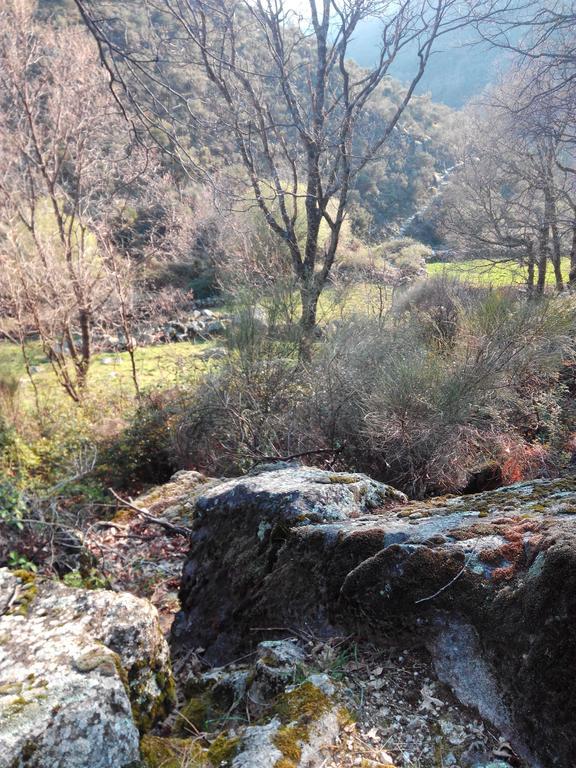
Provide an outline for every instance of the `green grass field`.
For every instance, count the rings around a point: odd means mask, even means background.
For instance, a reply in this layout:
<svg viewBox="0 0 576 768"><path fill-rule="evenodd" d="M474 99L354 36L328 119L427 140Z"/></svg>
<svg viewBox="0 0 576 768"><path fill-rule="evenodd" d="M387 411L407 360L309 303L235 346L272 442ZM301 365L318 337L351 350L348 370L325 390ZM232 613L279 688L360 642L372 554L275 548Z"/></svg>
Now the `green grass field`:
<svg viewBox="0 0 576 768"><path fill-rule="evenodd" d="M203 371L210 363L201 359L201 353L214 346L214 342L199 343L183 342L136 349L137 380L141 389L145 390L155 386L169 387L190 376L194 370ZM113 393L120 398L132 397L134 393L130 358L127 352L108 352L94 355L89 369L88 388L93 395L107 397ZM21 350L18 345L3 341L0 345L0 381L17 383L24 405L32 398L32 388L22 358ZM41 393L57 397L66 397L49 363L43 353L39 342L31 342L27 347L30 363L33 368L33 377Z"/></svg>
<svg viewBox="0 0 576 768"><path fill-rule="evenodd" d="M486 259L476 259L462 262L436 262L427 264L427 271L429 275L443 275L460 278L465 281L477 284L498 286L517 285L525 283L527 279L527 268L511 262L496 263ZM566 257L562 262L562 272L565 280L567 280L570 267L570 260ZM555 281L552 264L549 262L547 273L547 285L553 285Z"/></svg>

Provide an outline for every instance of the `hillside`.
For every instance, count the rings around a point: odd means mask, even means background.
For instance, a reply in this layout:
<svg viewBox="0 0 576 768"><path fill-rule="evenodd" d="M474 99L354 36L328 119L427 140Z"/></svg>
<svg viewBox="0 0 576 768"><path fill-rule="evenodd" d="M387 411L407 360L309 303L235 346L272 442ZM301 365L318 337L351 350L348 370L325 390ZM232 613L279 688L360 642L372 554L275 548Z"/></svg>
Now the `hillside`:
<svg viewBox="0 0 576 768"><path fill-rule="evenodd" d="M491 47L470 32L454 32L444 36L417 88L417 94L429 94L432 100L457 109L462 107L472 98L479 95L487 86L495 81L500 71L507 66L507 55ZM377 20L367 20L360 26L350 47L350 55L360 66L367 67L372 65L377 55L381 33L381 26ZM414 72L415 50L414 46L410 46L398 56L391 69L391 74L403 83L409 81Z"/></svg>

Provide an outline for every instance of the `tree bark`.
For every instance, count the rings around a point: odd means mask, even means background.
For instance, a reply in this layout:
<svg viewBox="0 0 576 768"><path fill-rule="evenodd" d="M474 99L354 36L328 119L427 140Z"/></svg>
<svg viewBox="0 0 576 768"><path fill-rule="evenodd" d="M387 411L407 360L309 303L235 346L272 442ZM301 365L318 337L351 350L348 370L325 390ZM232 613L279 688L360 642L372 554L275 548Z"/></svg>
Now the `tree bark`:
<svg viewBox="0 0 576 768"><path fill-rule="evenodd" d="M546 280L547 265L549 245L549 225L546 221L540 228L539 238L538 261L538 276L536 288L538 294L541 295L544 293Z"/></svg>
<svg viewBox="0 0 576 768"><path fill-rule="evenodd" d="M316 329L318 301L321 292L321 288L313 279L312 284L303 285L300 290L302 309L300 320L300 329L301 333L300 342L300 359L309 360L311 356L312 346Z"/></svg>
<svg viewBox="0 0 576 768"><path fill-rule="evenodd" d="M570 256L569 286L572 288L576 288L576 218L572 225L572 240Z"/></svg>
<svg viewBox="0 0 576 768"><path fill-rule="evenodd" d="M528 297L529 299L533 297L535 284L535 267L534 250L533 243L529 242L527 246L527 268L528 266L527 283Z"/></svg>
<svg viewBox="0 0 576 768"><path fill-rule="evenodd" d="M557 290L562 291L564 287L561 266L561 242L557 218L556 201L552 190L548 189L546 192L546 218L550 229L552 244L551 258L553 265Z"/></svg>

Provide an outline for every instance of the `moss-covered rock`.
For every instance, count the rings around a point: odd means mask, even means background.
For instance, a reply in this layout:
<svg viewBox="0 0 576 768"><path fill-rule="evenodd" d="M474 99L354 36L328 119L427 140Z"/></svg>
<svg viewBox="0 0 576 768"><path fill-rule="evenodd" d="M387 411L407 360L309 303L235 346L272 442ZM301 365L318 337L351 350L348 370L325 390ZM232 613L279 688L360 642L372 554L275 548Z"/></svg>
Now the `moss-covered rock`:
<svg viewBox="0 0 576 768"><path fill-rule="evenodd" d="M230 737L223 733L211 742L200 740L196 738L187 738L161 737L148 734L142 738L140 746L141 757L146 768L218 768L225 765L230 765L238 749L240 741L239 737Z"/></svg>
<svg viewBox="0 0 576 768"><path fill-rule="evenodd" d="M215 668L202 675L190 678L184 686L186 701L177 714L173 730L174 735L181 736L193 735L200 731L214 731L219 729L221 721L226 721L232 713L239 709L245 710L241 720L245 717L246 696L247 688L253 677L252 669L229 670L222 668Z"/></svg>
<svg viewBox="0 0 576 768"><path fill-rule="evenodd" d="M407 634L429 645L441 619L457 616L478 636L484 658L504 692L510 722L536 760L560 768L571 768L576 750L576 692L571 682L576 664L576 479L537 480L468 496L439 498L426 503L401 504L398 496L362 475L329 473L307 468L286 467L224 483L202 494L195 502L193 544L185 567L181 591L182 611L174 627L174 647L207 647L207 658L221 664L252 650L270 627L287 627L317 634L357 632L396 638ZM298 733L279 720L280 742ZM264 628L261 637L253 629Z"/></svg>
<svg viewBox="0 0 576 768"><path fill-rule="evenodd" d="M141 741L140 748L141 756L146 768L208 768L209 763L205 749L192 739L167 738L150 735L145 735Z"/></svg>
<svg viewBox="0 0 576 768"><path fill-rule="evenodd" d="M188 525L192 522L195 498L202 490L217 484L218 480L207 478L197 471L180 470L173 475L169 482L162 485L153 487L140 496L137 500L137 505L142 508L146 508L154 514L177 523ZM115 519L121 521L134 515L133 510L120 509L117 513Z"/></svg>
<svg viewBox="0 0 576 768"><path fill-rule="evenodd" d="M344 524L367 513L406 502L405 496L389 486L372 480L365 475L327 472L313 468L288 466L282 470L272 466L269 471L256 471L245 477L219 484L202 492L195 500L193 515L193 554L185 565L180 595L183 610L177 617L173 632L173 643L193 644L207 649L207 658L216 663L234 658L238 649L247 638L259 639L252 630L261 625L259 615L270 617L269 595L260 593L261 585L277 554L298 529L317 524ZM291 603L299 602L300 615L303 619L299 598L305 584L287 582L276 598L283 603L287 592L294 588ZM247 610L238 610L245 602Z"/></svg>
<svg viewBox="0 0 576 768"><path fill-rule="evenodd" d="M174 692L167 645L160 631L156 611L148 602L126 594L100 590L73 589L23 573L0 570L0 737L0 768L53 768L58 765L79 768L124 768L139 758L139 727L148 727L165 715L173 704Z"/></svg>

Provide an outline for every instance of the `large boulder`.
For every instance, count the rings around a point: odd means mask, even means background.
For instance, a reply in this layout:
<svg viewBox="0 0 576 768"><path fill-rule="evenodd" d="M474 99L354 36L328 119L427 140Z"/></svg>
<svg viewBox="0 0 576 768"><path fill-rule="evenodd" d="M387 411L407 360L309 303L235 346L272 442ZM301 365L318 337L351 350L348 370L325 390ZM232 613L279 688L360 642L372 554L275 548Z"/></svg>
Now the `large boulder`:
<svg viewBox="0 0 576 768"><path fill-rule="evenodd" d="M248 476L216 485L197 498L194 511L192 552L185 565L180 593L182 608L174 624L173 638L176 645L194 643L207 649L207 658L217 663L231 659L250 637L256 638L253 629L268 626L275 618L303 621L305 601L311 606L310 621L322 631L329 623L324 604L309 592L313 585L291 573L275 595L270 594L266 581L292 532L326 524L342 524L393 502L402 503L407 498L391 487L374 481L364 475L326 472L321 470L286 465L282 468L268 467Z"/></svg>
<svg viewBox="0 0 576 768"><path fill-rule="evenodd" d="M125 768L139 759L140 732L147 729L168 712L173 704L174 692L167 645L160 631L155 609L146 601L125 593L67 588L58 583L42 580L26 572L11 572L3 568L0 572L0 768Z"/></svg>
<svg viewBox="0 0 576 768"><path fill-rule="evenodd" d="M437 671L461 696L515 740L533 765L572 768L576 754L576 687L572 684L576 665L576 482L572 478L523 483L473 496L438 499L431 503L405 504L399 494L362 476L289 467L221 484L200 496L196 503L193 542L184 570L181 594L182 610L174 626L174 646L204 647L210 660L224 661L251 649L253 643L283 629L313 632L316 636L337 630L381 637L417 637L437 655Z"/></svg>

